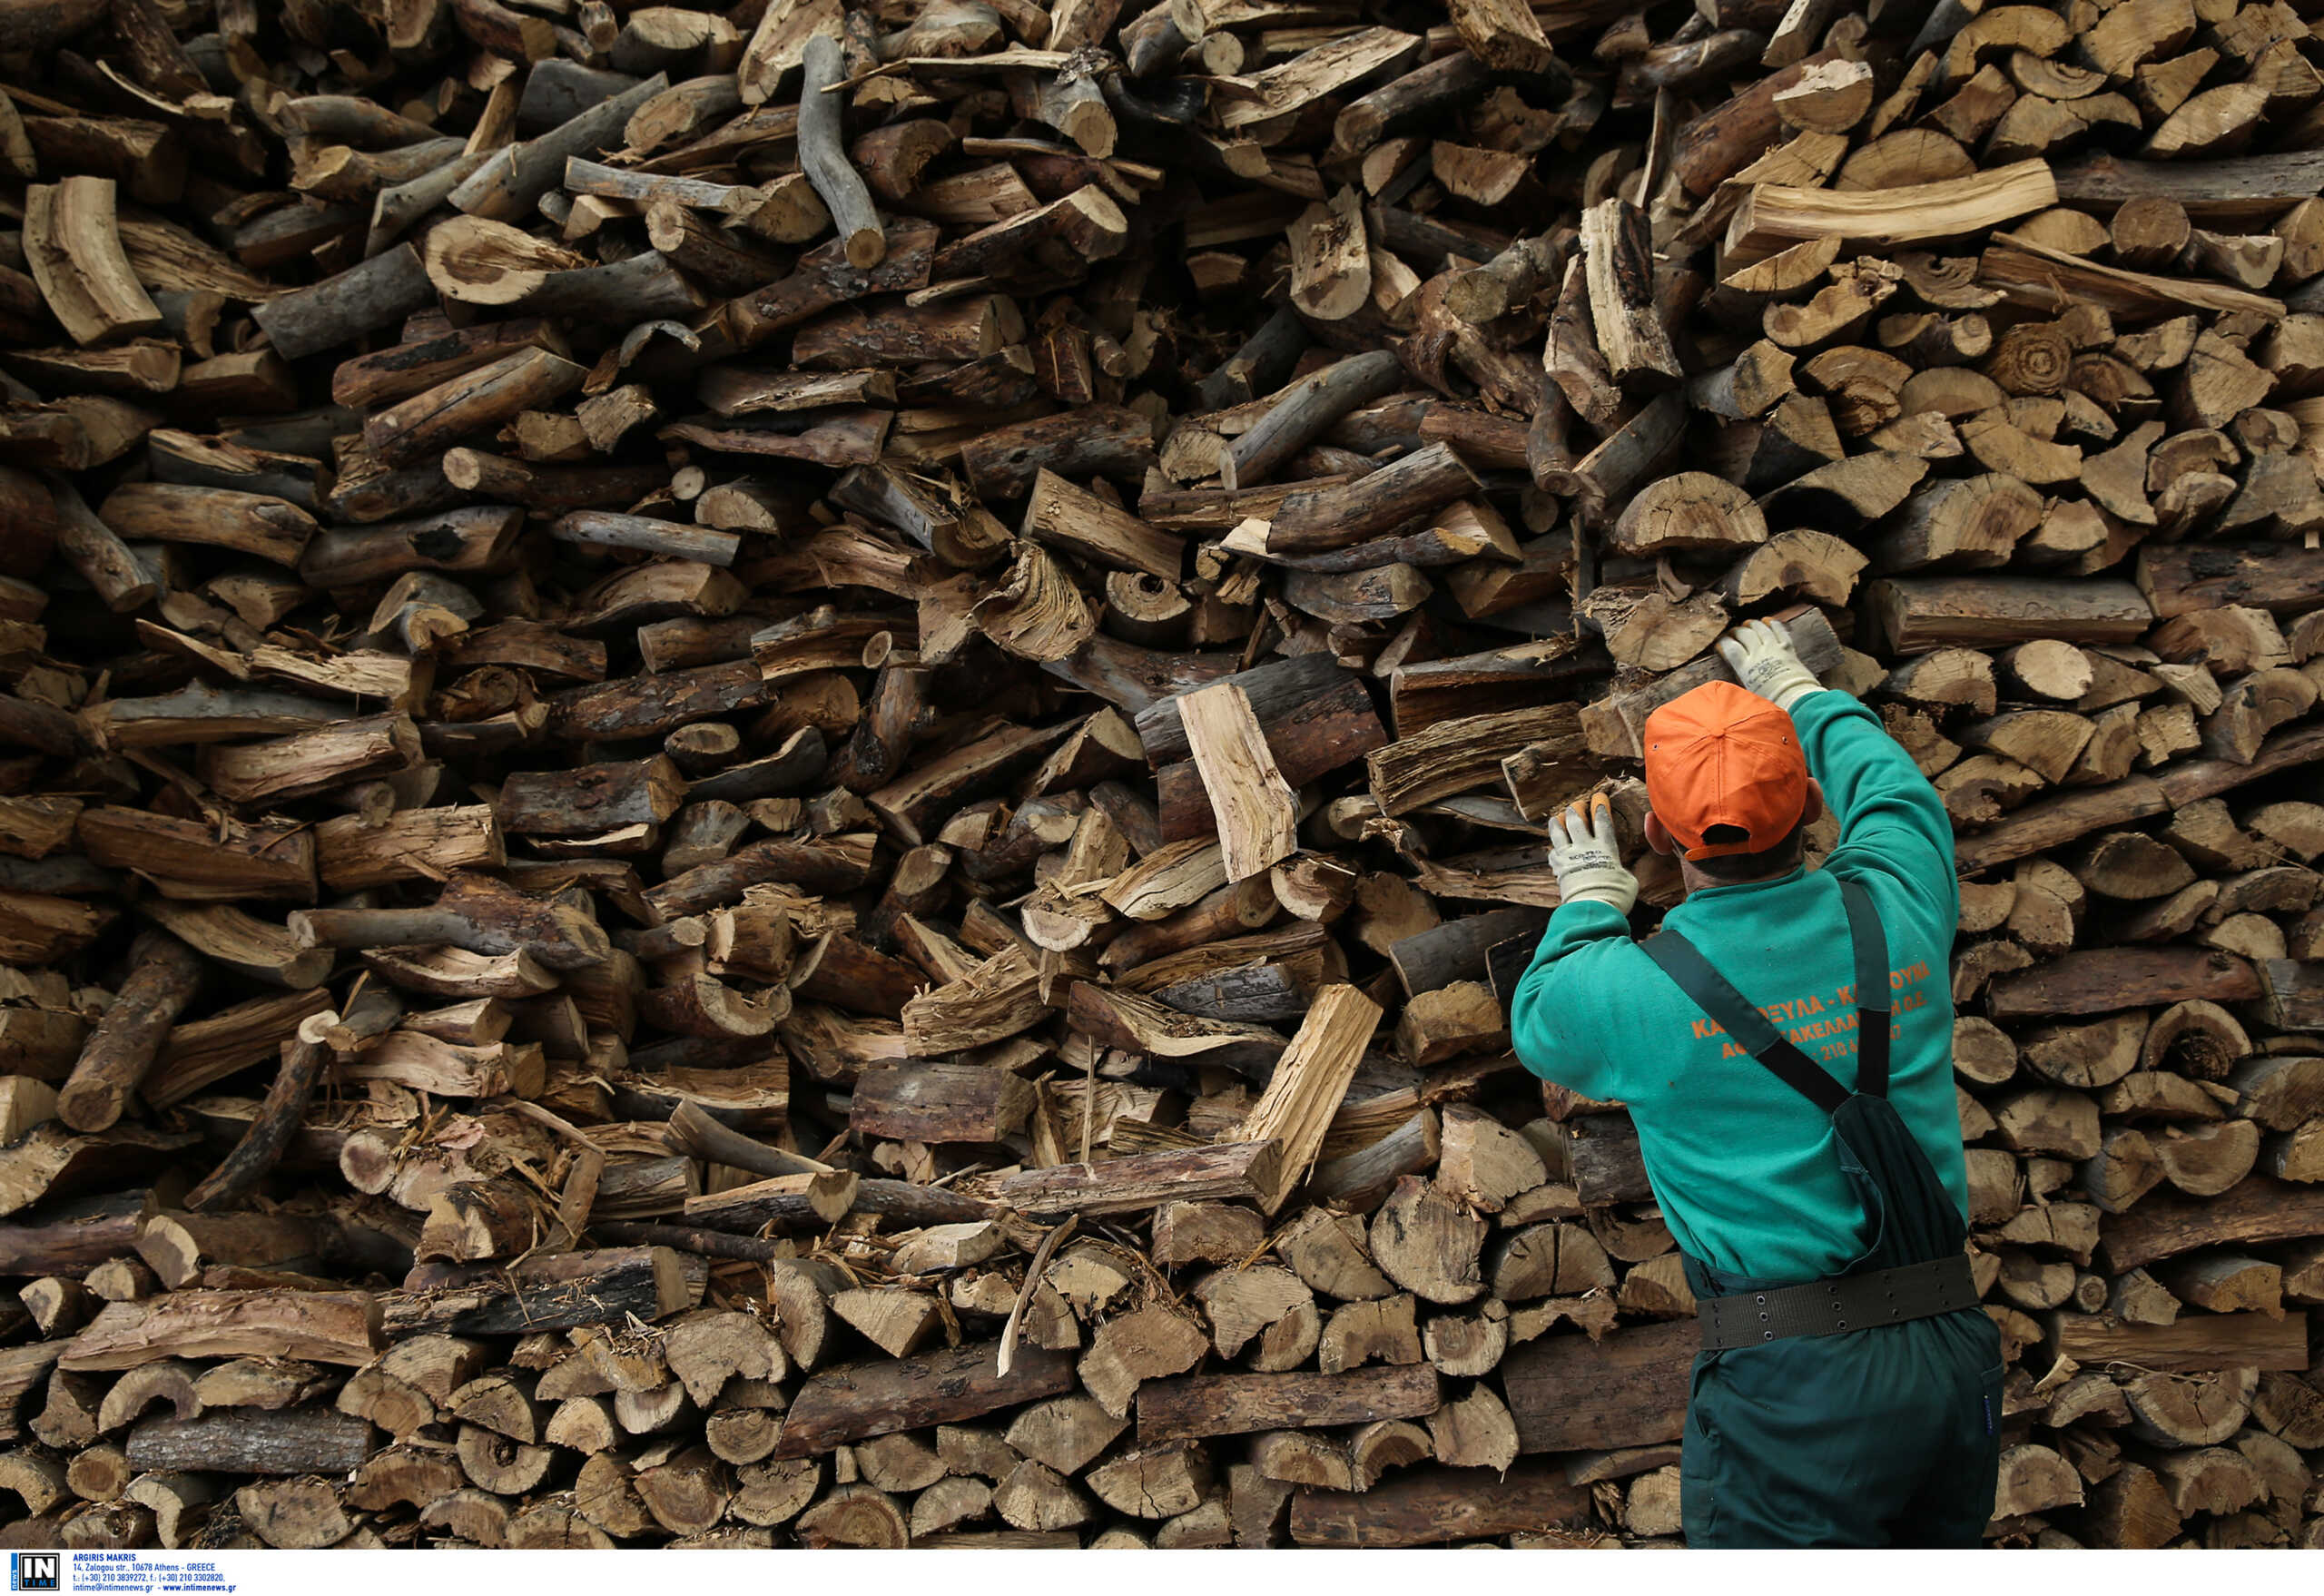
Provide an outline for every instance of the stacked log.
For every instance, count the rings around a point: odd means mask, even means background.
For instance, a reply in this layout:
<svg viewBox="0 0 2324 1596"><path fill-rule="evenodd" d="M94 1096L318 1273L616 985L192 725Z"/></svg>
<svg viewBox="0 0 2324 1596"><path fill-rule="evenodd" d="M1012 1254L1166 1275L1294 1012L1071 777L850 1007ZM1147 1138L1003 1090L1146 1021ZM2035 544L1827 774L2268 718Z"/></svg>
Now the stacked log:
<svg viewBox="0 0 2324 1596"><path fill-rule="evenodd" d="M1540 1087L1509 1054L1502 983L1557 901L1542 826L1571 798L1610 789L1635 849L1644 715L1721 669L1711 643L1739 618L1780 616L1824 679L1870 702L1937 786L1958 829L1963 932L1950 970L1978 1283L2010 1354L1994 1541L2042 1546L2324 1545L2324 1394L2308 1310L2324 1305L2324 81L2307 20L2284 4L1584 6L1166 4L317 5L0 5L0 1492L11 1545L1573 1545L1673 1539L1693 1305L1622 1107ZM1643 931L1679 882L1641 852Z"/></svg>

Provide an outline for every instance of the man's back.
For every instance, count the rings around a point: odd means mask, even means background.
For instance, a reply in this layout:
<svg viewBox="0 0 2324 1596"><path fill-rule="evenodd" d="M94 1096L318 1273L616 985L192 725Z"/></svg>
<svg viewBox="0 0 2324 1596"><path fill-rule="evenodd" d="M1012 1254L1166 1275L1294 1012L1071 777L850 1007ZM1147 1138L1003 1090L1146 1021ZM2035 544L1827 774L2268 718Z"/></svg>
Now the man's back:
<svg viewBox="0 0 2324 1596"><path fill-rule="evenodd" d="M1630 1107L1665 1217L1683 1249L1715 1268L1768 1280L1810 1280L1839 1273L1870 1245L1859 1200L1844 1175L1830 1118L1737 1047L1628 937L1622 916L1604 903L1578 902L1560 909L1511 1005L1517 1054L1535 1071L1590 1097L1620 1098ZM1665 918L1810 1059L1850 1089L1856 1083L1853 962L1835 874L1864 884L1886 931L1895 1035L1888 1097L1965 1216L1966 1187L1952 1069L1948 953L1958 910L1948 822L1935 793L1876 717L1844 695L1826 692L1804 699L1794 714L1802 746L1841 823L1841 843L1821 867L1762 882L1699 890Z"/></svg>

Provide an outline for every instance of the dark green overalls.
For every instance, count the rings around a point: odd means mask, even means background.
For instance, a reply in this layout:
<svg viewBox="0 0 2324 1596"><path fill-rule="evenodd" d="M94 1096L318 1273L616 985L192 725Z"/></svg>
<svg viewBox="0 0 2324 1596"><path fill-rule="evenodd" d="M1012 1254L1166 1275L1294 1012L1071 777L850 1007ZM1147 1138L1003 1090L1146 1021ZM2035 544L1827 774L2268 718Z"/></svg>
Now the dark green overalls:
<svg viewBox="0 0 2324 1596"><path fill-rule="evenodd" d="M1890 1036L1886 941L1869 896L1858 883L1838 880L1853 946L1859 1028L1857 1090L1850 1094L1788 1041L1678 932L1661 931L1639 944L1694 1002L1777 1078L1831 1114L1843 1168L1865 1205L1866 1248L1837 1277L1811 1283L1755 1279L1682 1260L1702 1315L1706 1347L1694 1363L1682 1453L1682 1518L1687 1542L1693 1547L1977 1547L1994 1502L2004 1366L1997 1327L1976 1305L1964 1251L1966 1224L1886 1095Z"/></svg>

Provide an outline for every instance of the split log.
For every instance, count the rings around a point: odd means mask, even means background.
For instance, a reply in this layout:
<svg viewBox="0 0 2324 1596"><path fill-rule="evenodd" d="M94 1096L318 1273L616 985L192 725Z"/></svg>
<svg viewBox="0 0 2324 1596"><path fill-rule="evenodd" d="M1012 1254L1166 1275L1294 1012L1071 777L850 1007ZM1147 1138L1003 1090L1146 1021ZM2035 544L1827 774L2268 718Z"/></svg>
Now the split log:
<svg viewBox="0 0 2324 1596"><path fill-rule="evenodd" d="M66 1348L60 1365L74 1369L129 1369L160 1356L288 1355L327 1364L367 1364L378 1349L382 1318L378 1302L366 1294L261 1291L177 1291L145 1302L113 1302Z"/></svg>

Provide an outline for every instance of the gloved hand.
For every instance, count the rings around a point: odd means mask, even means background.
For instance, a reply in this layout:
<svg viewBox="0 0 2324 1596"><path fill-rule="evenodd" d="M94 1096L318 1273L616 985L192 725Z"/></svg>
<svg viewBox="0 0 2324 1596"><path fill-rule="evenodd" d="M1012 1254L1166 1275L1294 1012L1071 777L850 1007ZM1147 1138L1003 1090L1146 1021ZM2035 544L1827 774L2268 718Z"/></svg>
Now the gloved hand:
<svg viewBox="0 0 2324 1596"><path fill-rule="evenodd" d="M1560 885L1562 904L1586 901L1607 902L1627 916L1638 898L1639 885L1636 876L1620 862L1615 821L1610 799L1600 792L1590 800L1587 815L1582 803L1577 802L1550 822L1548 862Z"/></svg>
<svg viewBox="0 0 2324 1596"><path fill-rule="evenodd" d="M1787 628L1771 619L1750 620L1716 645L1719 653L1746 689L1772 702L1787 712L1798 699L1823 687L1800 659Z"/></svg>

